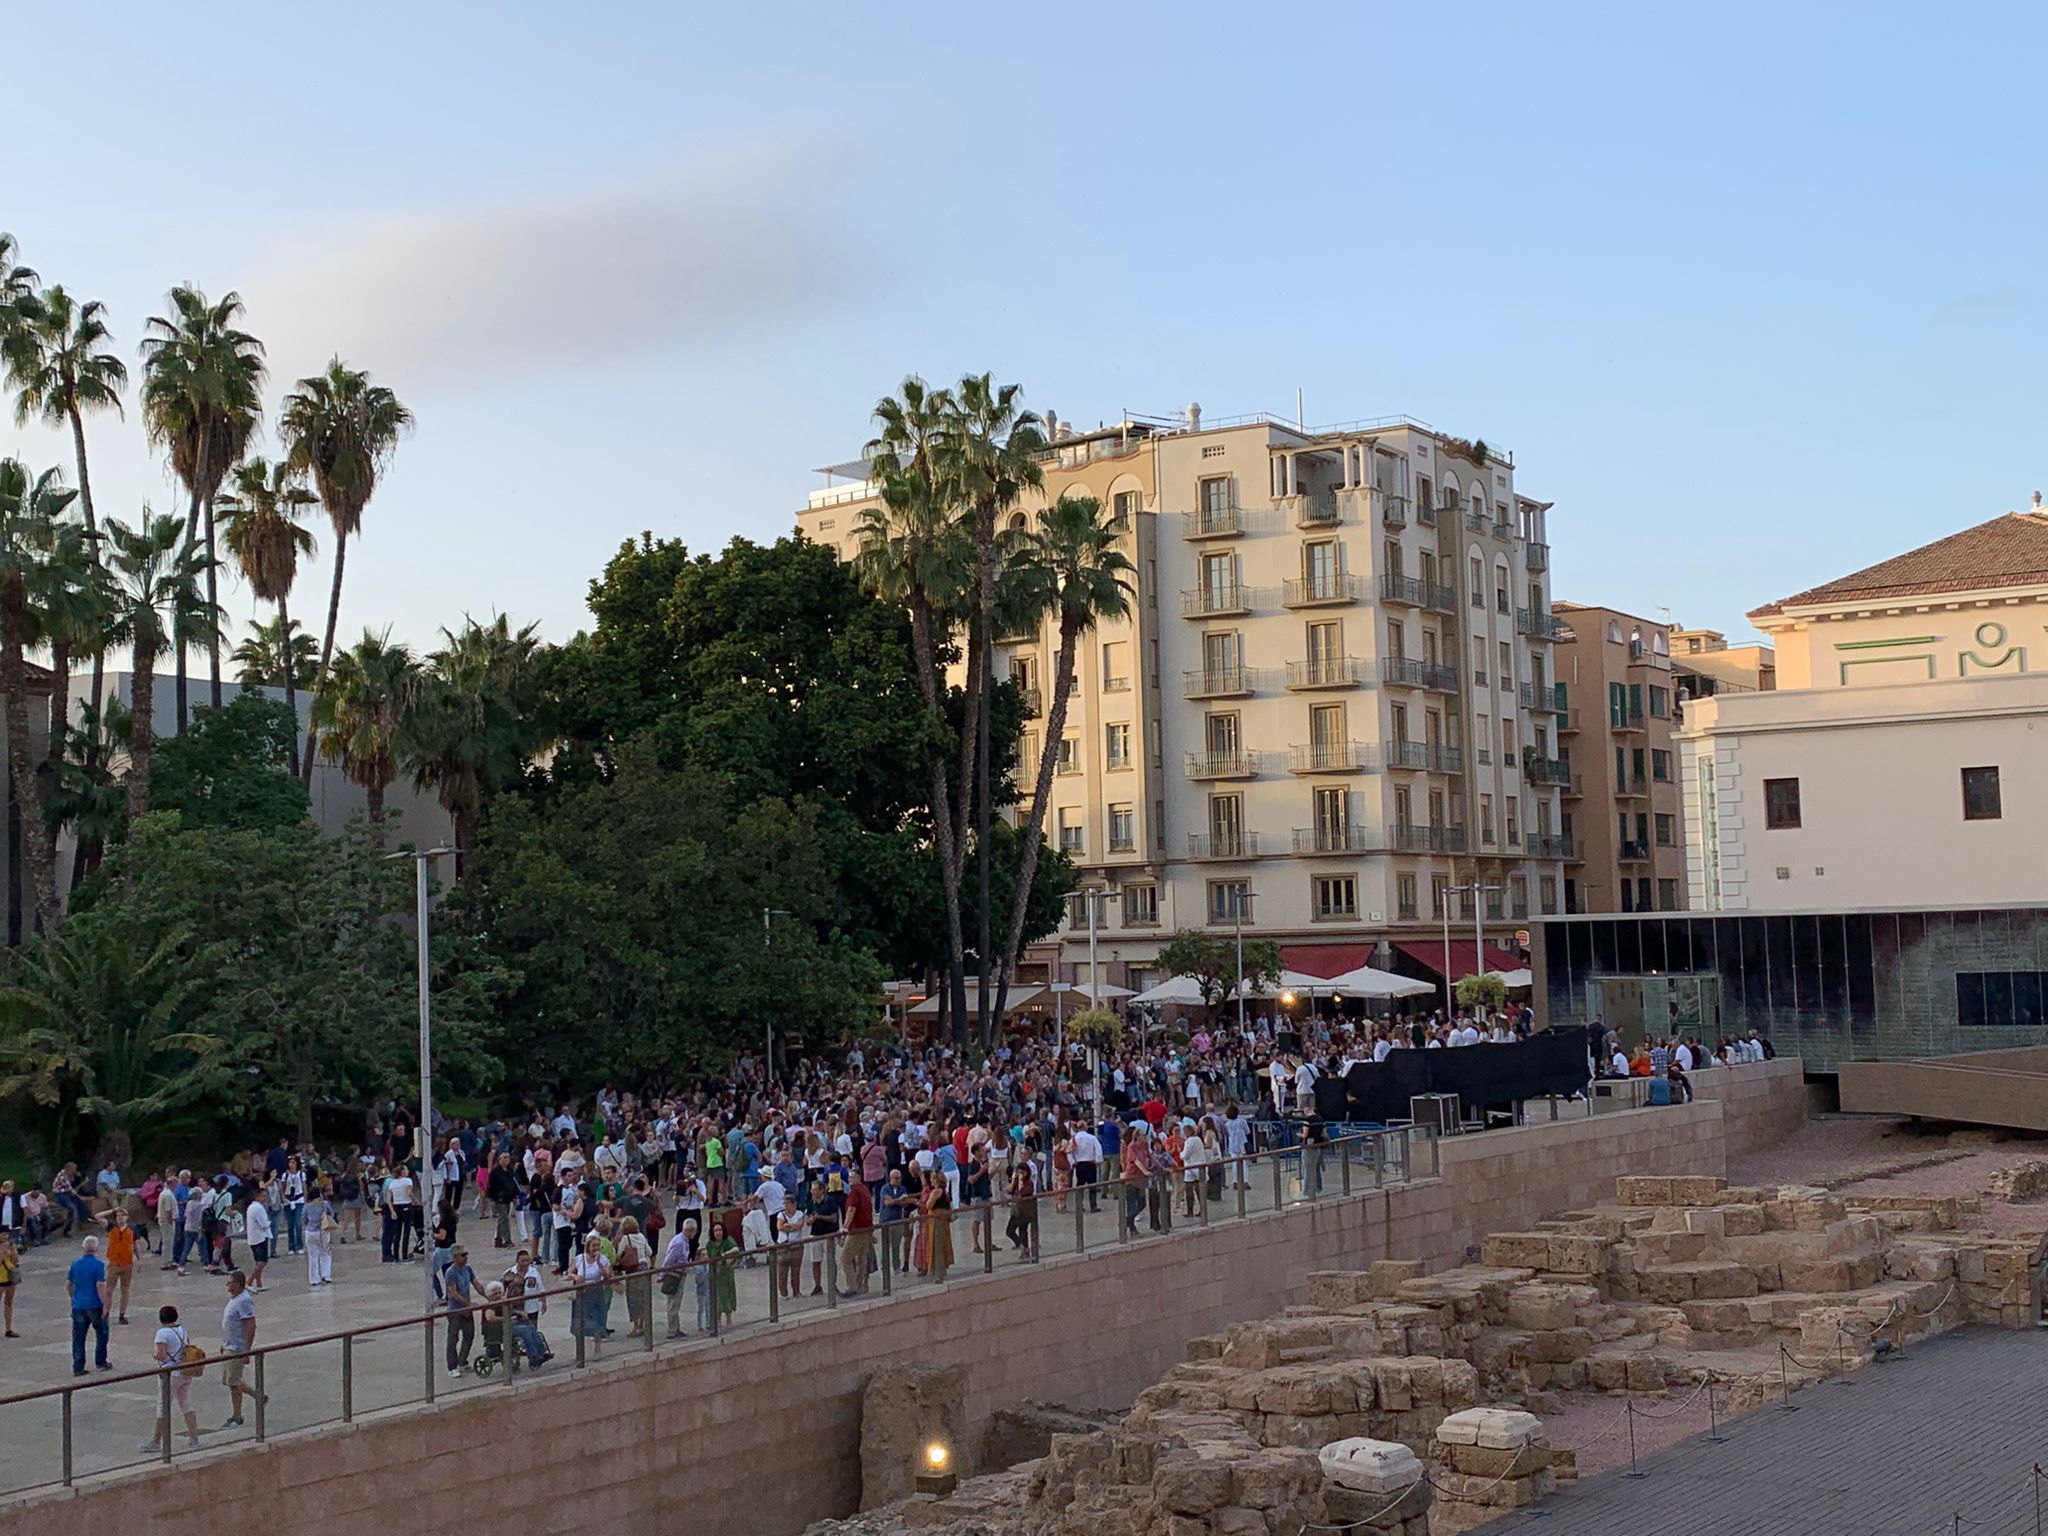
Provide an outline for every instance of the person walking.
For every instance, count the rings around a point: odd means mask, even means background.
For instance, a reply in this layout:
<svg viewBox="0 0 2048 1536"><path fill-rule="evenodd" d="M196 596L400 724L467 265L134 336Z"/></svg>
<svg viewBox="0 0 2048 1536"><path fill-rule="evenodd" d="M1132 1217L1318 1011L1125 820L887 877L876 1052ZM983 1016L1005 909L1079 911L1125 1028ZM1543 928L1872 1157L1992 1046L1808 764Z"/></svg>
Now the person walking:
<svg viewBox="0 0 2048 1536"><path fill-rule="evenodd" d="M278 1183L281 1206L285 1222L287 1253L300 1254L306 1248L305 1213L309 1194L307 1173L298 1154L287 1157L286 1167Z"/></svg>
<svg viewBox="0 0 2048 1536"><path fill-rule="evenodd" d="M0 1224L0 1321L4 1321L4 1338L11 1339L19 1337L13 1326L15 1302L21 1268L21 1257L12 1230Z"/></svg>
<svg viewBox="0 0 2048 1536"><path fill-rule="evenodd" d="M341 1228L341 1221L324 1182L315 1189L302 1214L309 1288L332 1284L333 1257L332 1246Z"/></svg>
<svg viewBox="0 0 2048 1536"><path fill-rule="evenodd" d="M185 1363L190 1345L189 1333L181 1324L179 1309L171 1304L159 1308L159 1327L154 1337L153 1353L156 1363L169 1373L172 1403L183 1418L188 1449L199 1448L199 1431L196 1412L191 1403L191 1381L203 1371L203 1364ZM144 1454L162 1451L171 1432L168 1420L159 1411L151 1441L139 1447Z"/></svg>
<svg viewBox="0 0 2048 1536"><path fill-rule="evenodd" d="M223 1380L230 1393L230 1413L222 1429L244 1426L243 1401L245 1397L261 1401L254 1387L245 1384L249 1351L253 1349L257 1334L257 1311L245 1274L237 1268L224 1277L228 1298L222 1315Z"/></svg>
<svg viewBox="0 0 2048 1536"><path fill-rule="evenodd" d="M85 1341L89 1330L95 1338L95 1369L104 1372L112 1369L108 1356L109 1336L107 1317L109 1283L107 1266L100 1256L100 1238L94 1234L83 1238L81 1255L68 1267L67 1280L71 1303L71 1334L73 1375L86 1375Z"/></svg>
<svg viewBox="0 0 2048 1536"><path fill-rule="evenodd" d="M521 1194L510 1154L500 1154L495 1159L485 1183L484 1194L495 1216L496 1227L493 1245L501 1250L513 1247L512 1211Z"/></svg>
<svg viewBox="0 0 2048 1536"><path fill-rule="evenodd" d="M845 1195L843 1256L839 1280L841 1293L858 1297L867 1294L874 1243L875 1209L872 1195L864 1179L850 1182Z"/></svg>
<svg viewBox="0 0 2048 1536"><path fill-rule="evenodd" d="M124 1206L116 1206L111 1214L109 1227L105 1241L105 1260L108 1270L110 1308L116 1313L116 1322L121 1325L128 1324L127 1309L133 1281L138 1235Z"/></svg>
<svg viewBox="0 0 2048 1536"><path fill-rule="evenodd" d="M272 1218L268 1204L259 1193L248 1201L244 1215L244 1232L249 1245L253 1268L249 1276L249 1289L260 1293L263 1289L263 1277L271 1252L273 1232Z"/></svg>

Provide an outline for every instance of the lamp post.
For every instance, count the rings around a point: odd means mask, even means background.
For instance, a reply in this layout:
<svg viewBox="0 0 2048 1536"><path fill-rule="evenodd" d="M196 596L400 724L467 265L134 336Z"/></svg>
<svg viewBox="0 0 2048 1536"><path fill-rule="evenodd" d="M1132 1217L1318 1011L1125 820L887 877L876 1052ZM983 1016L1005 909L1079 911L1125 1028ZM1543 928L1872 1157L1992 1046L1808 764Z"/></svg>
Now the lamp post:
<svg viewBox="0 0 2048 1536"><path fill-rule="evenodd" d="M428 861L457 853L456 849L445 846L422 850L408 850L384 856L389 860L413 859L416 872L416 929L419 1024L419 1068L420 1124L416 1141L422 1158L419 1197L422 1202L422 1230L425 1234L438 1199L434 1187L437 1171L437 1158L433 1133L428 876ZM424 1278L426 1312L432 1314L437 1304L431 1263Z"/></svg>
<svg viewBox="0 0 2048 1536"><path fill-rule="evenodd" d="M773 1024L772 1012L768 1012L764 1026L764 1054L762 1087L764 1096L769 1092L772 1081ZM772 917L793 915L787 910L764 907L762 913L764 952L772 950Z"/></svg>
<svg viewBox="0 0 2048 1536"><path fill-rule="evenodd" d="M1241 1039L1245 1037L1246 1021L1246 992L1243 953L1243 924L1244 910L1249 898L1249 892L1240 882L1231 885L1231 903L1235 928L1237 989L1238 997L1238 1019Z"/></svg>
<svg viewBox="0 0 2048 1536"><path fill-rule="evenodd" d="M1483 933L1483 896L1501 891L1503 887L1496 885L1485 885L1476 868L1473 880L1468 885L1448 887L1447 894L1470 894L1474 909L1475 935L1475 975L1484 974ZM1443 917L1444 968L1447 1018L1455 1013L1451 959L1449 948L1449 903L1446 899Z"/></svg>

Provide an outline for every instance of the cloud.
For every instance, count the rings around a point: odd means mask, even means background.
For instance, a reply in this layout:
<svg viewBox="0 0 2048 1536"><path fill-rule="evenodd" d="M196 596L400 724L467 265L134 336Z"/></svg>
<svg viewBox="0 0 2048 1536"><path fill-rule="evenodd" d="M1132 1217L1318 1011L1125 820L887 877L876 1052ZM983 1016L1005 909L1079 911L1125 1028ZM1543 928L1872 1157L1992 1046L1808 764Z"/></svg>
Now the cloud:
<svg viewBox="0 0 2048 1536"><path fill-rule="evenodd" d="M275 250L243 289L254 328L266 338L278 377L311 371L335 352L395 384L479 382L604 366L690 349L841 306L866 286L870 267L865 241L841 221L818 211L836 206L829 180L837 155L817 143L786 139L706 156L663 175L552 196L431 211L356 223L296 239Z"/></svg>

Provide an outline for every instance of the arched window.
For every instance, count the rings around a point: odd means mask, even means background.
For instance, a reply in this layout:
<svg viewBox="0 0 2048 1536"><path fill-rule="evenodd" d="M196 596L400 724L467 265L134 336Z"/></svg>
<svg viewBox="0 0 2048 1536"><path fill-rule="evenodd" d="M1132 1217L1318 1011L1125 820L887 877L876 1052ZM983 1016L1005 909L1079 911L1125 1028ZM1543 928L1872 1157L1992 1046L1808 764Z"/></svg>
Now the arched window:
<svg viewBox="0 0 2048 1536"><path fill-rule="evenodd" d="M1606 637L1608 643L1620 644L1623 640L1622 632L1617 621L1610 620L1607 626Z"/></svg>
<svg viewBox="0 0 2048 1536"><path fill-rule="evenodd" d="M1008 525L1011 530L1017 532L1024 532L1028 525L1027 515L1020 511L1012 514Z"/></svg>

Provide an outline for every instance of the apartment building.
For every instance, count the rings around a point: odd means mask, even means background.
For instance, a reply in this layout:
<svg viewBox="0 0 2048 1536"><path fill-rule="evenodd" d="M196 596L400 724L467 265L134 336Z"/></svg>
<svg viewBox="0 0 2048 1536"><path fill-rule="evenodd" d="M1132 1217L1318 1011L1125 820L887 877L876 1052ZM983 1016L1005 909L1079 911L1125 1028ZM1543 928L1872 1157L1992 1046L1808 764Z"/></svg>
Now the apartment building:
<svg viewBox="0 0 2048 1536"><path fill-rule="evenodd" d="M1676 774L1673 730L1679 707L1668 627L1613 608L1558 601L1552 609L1566 627L1555 648L1557 671L1572 704L1563 722L1570 781L1565 790L1566 830L1571 843L1565 877L1568 912L1622 912L1683 909L1685 886L1681 793Z"/></svg>
<svg viewBox="0 0 2048 1536"><path fill-rule="evenodd" d="M1758 642L1730 646L1723 632L1674 626L1669 633L1677 693L1684 699L1713 696L1725 692L1768 692L1776 688L1775 652L1770 644Z"/></svg>
<svg viewBox="0 0 2048 1536"><path fill-rule="evenodd" d="M1749 619L1774 643L1778 690L1694 699L1678 735L1692 906L1704 910L1802 911L1830 907L1999 906L2047 899L2048 799L2042 792L2043 741L2048 739L2048 671L2037 637L2048 624L2048 515L2037 498L2033 509L1995 518L1752 612Z"/></svg>
<svg viewBox="0 0 2048 1536"><path fill-rule="evenodd" d="M1113 512L1139 576L1130 618L1101 628L1083 648L1046 833L1074 858L1094 899L1106 978L1137 987L1156 979L1159 943L1177 927L1236 929L1283 944L1289 965L1330 975L1452 924L1505 923L1563 908L1563 768L1556 745L1562 707L1550 654L1561 628L1548 603L1547 505L1517 492L1511 456L1401 417L1314 431L1263 416L1207 423L1196 406L1174 419L1130 420L1090 433L1055 427L1043 495L1090 494ZM858 463L837 466L798 517L802 532L853 556L861 510L873 494ZM1037 706L1049 687L1055 635L1002 636L1002 664ZM1089 896L1076 893L1061 940L1033 958L1070 976L1085 959Z"/></svg>

